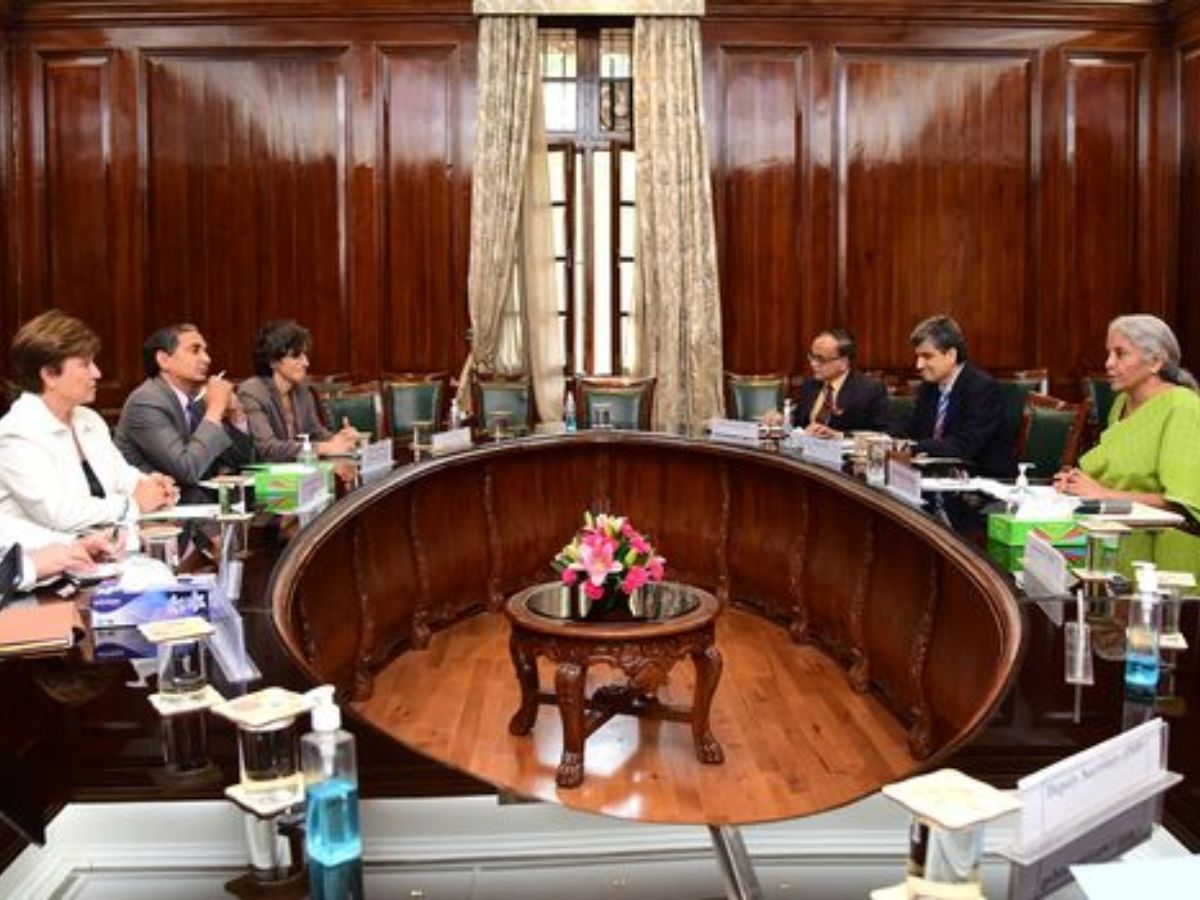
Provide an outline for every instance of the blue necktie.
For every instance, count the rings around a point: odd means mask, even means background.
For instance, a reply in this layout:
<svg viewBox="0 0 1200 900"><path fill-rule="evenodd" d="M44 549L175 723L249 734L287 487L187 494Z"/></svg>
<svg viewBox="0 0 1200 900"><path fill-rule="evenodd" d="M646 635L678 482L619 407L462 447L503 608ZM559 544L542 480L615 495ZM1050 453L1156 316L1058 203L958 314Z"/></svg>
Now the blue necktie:
<svg viewBox="0 0 1200 900"><path fill-rule="evenodd" d="M204 411L201 407L201 402L193 400L187 405L187 416L189 427L189 432L194 432L202 421L204 416Z"/></svg>
<svg viewBox="0 0 1200 900"><path fill-rule="evenodd" d="M945 391L939 391L939 396L935 420L932 437L936 440L942 438L944 433L949 401L949 392Z"/></svg>

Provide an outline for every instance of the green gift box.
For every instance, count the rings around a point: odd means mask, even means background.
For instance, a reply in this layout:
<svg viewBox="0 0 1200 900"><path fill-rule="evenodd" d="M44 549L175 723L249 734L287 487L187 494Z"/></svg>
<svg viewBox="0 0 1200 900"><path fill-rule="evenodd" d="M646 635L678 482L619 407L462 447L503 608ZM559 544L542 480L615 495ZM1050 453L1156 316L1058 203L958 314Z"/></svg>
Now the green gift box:
<svg viewBox="0 0 1200 900"><path fill-rule="evenodd" d="M278 463L253 468L255 495L257 500L273 512L292 512L298 508L301 490L306 478L311 477L313 467L296 463ZM334 496L334 464L329 462L320 462L315 467L320 471L325 490L329 496Z"/></svg>
<svg viewBox="0 0 1200 900"><path fill-rule="evenodd" d="M993 513L988 515L988 535L989 541L1009 546L1024 547L1028 534L1035 529L1054 546L1061 547L1085 546L1087 531L1073 519L1045 520L1017 520L1012 513Z"/></svg>

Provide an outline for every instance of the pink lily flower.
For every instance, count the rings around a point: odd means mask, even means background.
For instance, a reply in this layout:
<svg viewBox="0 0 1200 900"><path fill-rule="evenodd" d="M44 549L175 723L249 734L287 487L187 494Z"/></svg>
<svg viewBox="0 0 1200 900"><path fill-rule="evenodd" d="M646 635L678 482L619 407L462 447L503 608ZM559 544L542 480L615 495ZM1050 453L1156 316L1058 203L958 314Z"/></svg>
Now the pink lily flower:
<svg viewBox="0 0 1200 900"><path fill-rule="evenodd" d="M623 565L614 556L616 545L614 541L601 535L590 535L581 542L579 560L571 564L570 568L584 573L592 585L599 586L610 574L621 571Z"/></svg>

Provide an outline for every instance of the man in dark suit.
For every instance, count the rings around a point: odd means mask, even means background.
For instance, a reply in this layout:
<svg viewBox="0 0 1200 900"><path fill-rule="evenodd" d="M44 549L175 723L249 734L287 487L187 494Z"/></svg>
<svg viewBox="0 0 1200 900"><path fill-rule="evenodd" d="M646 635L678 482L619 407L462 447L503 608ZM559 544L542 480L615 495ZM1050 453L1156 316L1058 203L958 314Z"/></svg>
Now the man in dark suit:
<svg viewBox="0 0 1200 900"><path fill-rule="evenodd" d="M211 494L200 488L198 483L226 468L235 470L253 460L253 447L244 415L236 399L232 383L220 376L208 377L211 360L203 337L194 325L184 323L161 328L149 337L143 347L143 364L148 378L127 397L115 434L116 443L131 464L144 471L159 471L170 474L180 487L184 501L199 502L211 499Z"/></svg>
<svg viewBox="0 0 1200 900"><path fill-rule="evenodd" d="M793 425L822 437L840 436L842 432L859 430L886 431L888 423L888 407L886 389L882 382L859 373L853 368L856 355L856 342L852 333L839 327L820 332L813 340L808 357L813 375L801 385Z"/></svg>
<svg viewBox="0 0 1200 900"><path fill-rule="evenodd" d="M974 473L1005 478L1015 473L1014 450L1015 438L1005 413L1002 389L990 375L968 361L965 337L956 320L944 315L929 318L918 324L910 336L916 357L916 368L924 383L919 387L913 411L905 430L907 435L916 441L915 451L933 456L958 458L964 461Z"/></svg>

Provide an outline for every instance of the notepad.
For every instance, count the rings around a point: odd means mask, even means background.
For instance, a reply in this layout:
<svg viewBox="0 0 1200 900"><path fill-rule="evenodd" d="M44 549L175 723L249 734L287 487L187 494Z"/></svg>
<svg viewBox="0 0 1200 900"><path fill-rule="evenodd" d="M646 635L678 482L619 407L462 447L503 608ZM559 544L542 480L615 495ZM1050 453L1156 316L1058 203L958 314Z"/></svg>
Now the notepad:
<svg viewBox="0 0 1200 900"><path fill-rule="evenodd" d="M74 645L76 629L83 630L74 603L70 601L56 601L45 603L9 604L0 614L0 655L6 656L61 651Z"/></svg>

